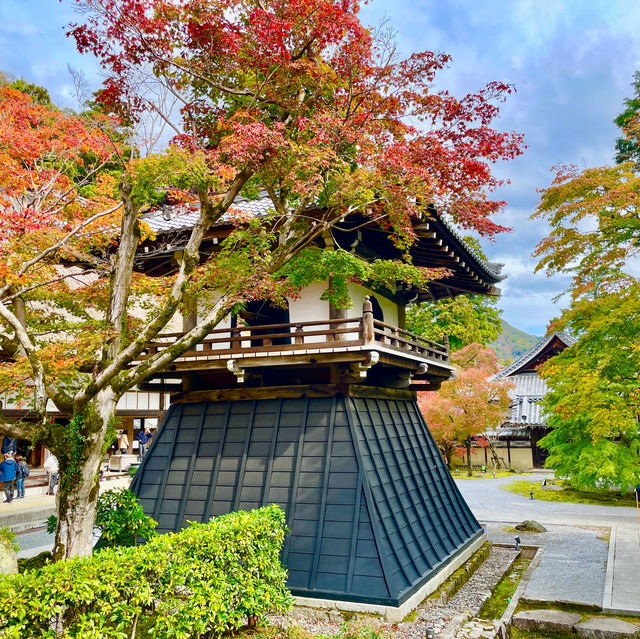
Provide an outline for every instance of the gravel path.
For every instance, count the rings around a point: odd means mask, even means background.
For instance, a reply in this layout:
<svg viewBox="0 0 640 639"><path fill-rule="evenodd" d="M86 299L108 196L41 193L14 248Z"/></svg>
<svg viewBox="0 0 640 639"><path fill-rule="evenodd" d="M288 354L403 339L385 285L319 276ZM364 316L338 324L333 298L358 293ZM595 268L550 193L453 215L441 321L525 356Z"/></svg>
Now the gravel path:
<svg viewBox="0 0 640 639"><path fill-rule="evenodd" d="M468 611L475 616L485 602L490 596L493 589L507 570L517 555L514 549L494 547L489 558L485 561L464 586L445 605L438 605L428 604L424 607L418 608L415 621L397 624L395 635L398 639L425 639L427 627L433 627L437 636L448 622L458 613Z"/></svg>
<svg viewBox="0 0 640 639"><path fill-rule="evenodd" d="M445 604L441 605L428 601L416 609L413 620L396 624L385 623L375 624L393 634L394 639L425 639L427 627L432 627L437 635L457 613L468 611L473 615L477 614L483 604L490 595L492 590L518 554L514 549L494 547L489 557L476 571L466 584ZM322 634L328 635L337 633L343 622L342 616L337 612L318 611L316 615L306 610L302 612L295 609L288 616L272 616L271 621L279 625L288 625L293 621L309 632L315 635Z"/></svg>

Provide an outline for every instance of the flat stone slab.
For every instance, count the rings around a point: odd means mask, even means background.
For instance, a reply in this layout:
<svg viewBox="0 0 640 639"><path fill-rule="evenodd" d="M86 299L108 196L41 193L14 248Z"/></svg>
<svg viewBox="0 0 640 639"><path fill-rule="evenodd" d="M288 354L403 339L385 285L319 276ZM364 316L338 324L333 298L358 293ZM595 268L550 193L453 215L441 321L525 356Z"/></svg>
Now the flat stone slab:
<svg viewBox="0 0 640 639"><path fill-rule="evenodd" d="M587 639L630 639L638 637L640 629L637 625L619 619L609 618L592 618L587 621L575 624L574 630L578 635Z"/></svg>
<svg viewBox="0 0 640 639"><path fill-rule="evenodd" d="M537 610L523 611L516 614L512 620L512 624L516 627L522 630L541 630L571 633L574 626L580 622L581 616L580 614L554 610L543 610Z"/></svg>

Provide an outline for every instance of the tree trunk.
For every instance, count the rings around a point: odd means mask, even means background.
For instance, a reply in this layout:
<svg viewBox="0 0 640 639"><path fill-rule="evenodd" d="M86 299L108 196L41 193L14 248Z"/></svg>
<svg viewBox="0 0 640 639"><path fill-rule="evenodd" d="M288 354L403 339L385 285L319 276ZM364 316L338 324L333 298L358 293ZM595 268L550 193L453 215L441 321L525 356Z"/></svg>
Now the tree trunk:
<svg viewBox="0 0 640 639"><path fill-rule="evenodd" d="M57 516L57 525L53 553L56 560L65 559L75 556L84 556L92 554L93 544L93 533L99 490L99 471L104 452L104 442L115 415L116 397L111 389L102 390L89 404L86 409L75 414L68 427L68 435L56 451L60 466L60 481L56 498Z"/></svg>
<svg viewBox="0 0 640 639"><path fill-rule="evenodd" d="M471 441L472 440L468 439L465 442L466 451L467 457L467 467L468 477L472 477L471 451Z"/></svg>
<svg viewBox="0 0 640 639"><path fill-rule="evenodd" d="M492 462L493 464L494 470L500 469L503 464L499 456L498 456L495 444L489 437L488 439L489 445L491 453Z"/></svg>

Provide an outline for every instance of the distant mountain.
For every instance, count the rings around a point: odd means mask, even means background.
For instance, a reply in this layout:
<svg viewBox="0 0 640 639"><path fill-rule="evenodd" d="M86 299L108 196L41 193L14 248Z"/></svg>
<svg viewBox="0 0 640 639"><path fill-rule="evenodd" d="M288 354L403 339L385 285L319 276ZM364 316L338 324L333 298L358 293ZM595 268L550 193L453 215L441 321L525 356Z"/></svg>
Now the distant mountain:
<svg viewBox="0 0 640 639"><path fill-rule="evenodd" d="M498 360L504 364L512 362L530 349L540 338L514 327L504 320L501 320L502 324L502 332L493 343L488 346L495 349Z"/></svg>

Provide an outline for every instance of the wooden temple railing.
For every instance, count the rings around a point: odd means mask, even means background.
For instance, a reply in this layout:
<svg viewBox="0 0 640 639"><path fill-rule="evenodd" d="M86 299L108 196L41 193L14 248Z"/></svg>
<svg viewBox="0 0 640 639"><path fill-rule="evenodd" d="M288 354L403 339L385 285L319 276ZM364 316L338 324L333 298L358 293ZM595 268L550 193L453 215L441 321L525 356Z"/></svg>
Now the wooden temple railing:
<svg viewBox="0 0 640 639"><path fill-rule="evenodd" d="M370 302L366 299L361 317L224 328L212 330L194 349L184 353L178 360L210 359L214 357L238 357L274 353L281 354L310 350L342 350L346 351L360 347L381 347L398 352L445 363L449 363L449 348L400 328L374 319ZM166 348L182 337L185 333L167 333L159 336L148 344L141 360Z"/></svg>

